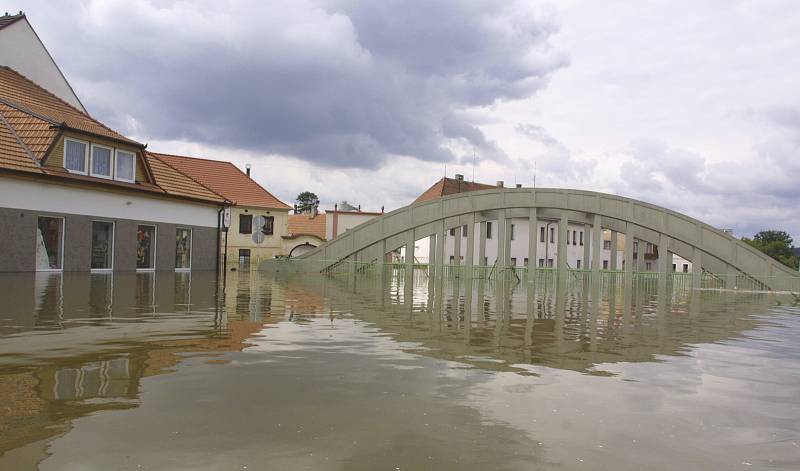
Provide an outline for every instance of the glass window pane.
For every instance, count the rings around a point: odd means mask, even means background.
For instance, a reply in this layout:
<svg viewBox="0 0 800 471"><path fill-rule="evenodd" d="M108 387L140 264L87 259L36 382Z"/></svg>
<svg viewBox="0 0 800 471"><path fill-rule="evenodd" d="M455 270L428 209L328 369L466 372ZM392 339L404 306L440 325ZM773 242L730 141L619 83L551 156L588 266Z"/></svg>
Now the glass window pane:
<svg viewBox="0 0 800 471"><path fill-rule="evenodd" d="M94 175L110 177L111 175L111 149L94 146L92 147L91 172Z"/></svg>
<svg viewBox="0 0 800 471"><path fill-rule="evenodd" d="M86 164L85 160L86 154L86 145L85 143L69 140L65 140L65 156L64 165L66 169L78 172L86 172Z"/></svg>
<svg viewBox="0 0 800 471"><path fill-rule="evenodd" d="M134 181L135 171L135 157L132 153L121 151L117 151L116 156L116 179Z"/></svg>
<svg viewBox="0 0 800 471"><path fill-rule="evenodd" d="M91 265L91 269L112 269L113 240L113 223L109 222L93 221L92 226Z"/></svg>
<svg viewBox="0 0 800 471"><path fill-rule="evenodd" d="M190 268L191 256L191 229L180 228L176 230L176 253L175 268L182 269Z"/></svg>
<svg viewBox="0 0 800 471"><path fill-rule="evenodd" d="M149 226L139 225L137 232L137 269L151 269L155 267L155 256L156 234L156 230L154 226Z"/></svg>
<svg viewBox="0 0 800 471"><path fill-rule="evenodd" d="M40 216L38 220L36 248L36 266L38 270L62 269L63 218L58 218Z"/></svg>

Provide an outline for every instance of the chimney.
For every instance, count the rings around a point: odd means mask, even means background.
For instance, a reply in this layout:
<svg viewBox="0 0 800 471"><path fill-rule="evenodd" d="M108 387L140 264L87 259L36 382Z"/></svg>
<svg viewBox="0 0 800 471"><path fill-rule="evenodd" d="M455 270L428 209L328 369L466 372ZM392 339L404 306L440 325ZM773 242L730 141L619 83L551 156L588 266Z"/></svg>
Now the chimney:
<svg viewBox="0 0 800 471"><path fill-rule="evenodd" d="M516 188L522 188L522 184L518 183L516 184Z"/></svg>
<svg viewBox="0 0 800 471"><path fill-rule="evenodd" d="M464 178L463 174L456 174L455 177L456 180L460 182L463 182L464 180Z"/></svg>
<svg viewBox="0 0 800 471"><path fill-rule="evenodd" d="M249 178L251 175L251 165L252 164L248 163L246 165L246 174Z"/></svg>
<svg viewBox="0 0 800 471"><path fill-rule="evenodd" d="M311 211L311 219L315 218L316 217L318 213L318 209L316 205L313 205Z"/></svg>
<svg viewBox="0 0 800 471"><path fill-rule="evenodd" d="M332 234L331 239L335 239L337 235L338 229L338 202L334 207L333 217L332 228Z"/></svg>
<svg viewBox="0 0 800 471"><path fill-rule="evenodd" d="M497 180L496 185L498 188L503 188L504 186L504 181L498 181Z"/></svg>

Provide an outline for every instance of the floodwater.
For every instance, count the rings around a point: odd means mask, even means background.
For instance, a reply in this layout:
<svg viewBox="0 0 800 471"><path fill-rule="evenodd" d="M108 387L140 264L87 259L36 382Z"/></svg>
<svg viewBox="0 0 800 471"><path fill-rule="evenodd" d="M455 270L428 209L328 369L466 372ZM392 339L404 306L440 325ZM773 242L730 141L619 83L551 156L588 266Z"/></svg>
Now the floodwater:
<svg viewBox="0 0 800 471"><path fill-rule="evenodd" d="M263 470L643 470L800 469L800 310L791 298L761 293L697 291L642 280L629 287L609 279L596 284L572 274L563 284L549 278L532 283L507 280L430 279L419 269L412 284L399 271L385 276L272 276L256 273L230 273L224 284L204 273L1 275L0 283L0 470L89 470Z"/></svg>

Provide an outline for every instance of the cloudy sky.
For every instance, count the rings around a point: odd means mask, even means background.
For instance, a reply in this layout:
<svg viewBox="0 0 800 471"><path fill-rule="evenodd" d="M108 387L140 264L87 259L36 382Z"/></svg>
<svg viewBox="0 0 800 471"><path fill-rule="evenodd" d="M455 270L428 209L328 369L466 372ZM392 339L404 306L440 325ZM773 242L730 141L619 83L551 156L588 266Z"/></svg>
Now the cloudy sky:
<svg viewBox="0 0 800 471"><path fill-rule="evenodd" d="M500 1L293 0L265 2L124 0L65 2L1 0L1 11L24 11L93 116L146 144L153 150L252 163L255 179L290 204L301 190L316 191L326 207L344 199L370 209L404 206L444 174L462 173L478 181L531 184L535 173L537 186L583 188L629 196L676 209L743 236L765 228L786 229L800 241L800 9L795 1Z"/></svg>

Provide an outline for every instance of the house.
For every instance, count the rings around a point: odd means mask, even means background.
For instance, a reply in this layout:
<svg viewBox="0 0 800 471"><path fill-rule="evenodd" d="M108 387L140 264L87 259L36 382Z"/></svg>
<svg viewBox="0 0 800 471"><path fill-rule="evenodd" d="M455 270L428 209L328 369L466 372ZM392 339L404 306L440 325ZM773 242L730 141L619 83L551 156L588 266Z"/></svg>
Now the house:
<svg viewBox="0 0 800 471"><path fill-rule="evenodd" d="M35 271L100 271L211 270L217 267L220 213L228 201L146 152L145 145L120 134L90 116L23 14L0 16L0 241L0 272Z"/></svg>
<svg viewBox="0 0 800 471"><path fill-rule="evenodd" d="M243 267L257 266L258 261L285 255L283 238L288 235L288 219L290 206L281 201L253 180L250 175L250 169L245 173L231 163L194 157L165 154L152 154L158 159L230 202L230 226L227 230L221 243L228 267Z"/></svg>
<svg viewBox="0 0 800 471"><path fill-rule="evenodd" d="M319 214L315 208L309 213L293 214L289 216L289 233L286 238L286 254L291 257L296 257L318 246L325 241L333 239L344 232L377 216L381 216L384 212L372 212L362 211L360 206L354 206L344 201L334 205L334 209Z"/></svg>
<svg viewBox="0 0 800 471"><path fill-rule="evenodd" d="M0 271L179 270L216 268L219 213L227 202L223 198L148 154L144 145L116 132L8 66L0 65L0 241Z"/></svg>

